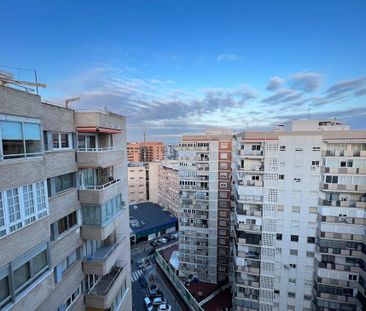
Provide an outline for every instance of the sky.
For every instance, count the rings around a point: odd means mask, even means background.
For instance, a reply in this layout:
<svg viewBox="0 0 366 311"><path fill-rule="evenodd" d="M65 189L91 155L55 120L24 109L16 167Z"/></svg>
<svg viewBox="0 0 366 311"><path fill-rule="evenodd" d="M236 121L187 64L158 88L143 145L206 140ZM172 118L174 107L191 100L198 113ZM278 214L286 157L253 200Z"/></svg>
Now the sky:
<svg viewBox="0 0 366 311"><path fill-rule="evenodd" d="M274 125L296 119L319 119L337 118L357 129L366 128L366 1L311 0L255 1L188 0L72 1L20 1L14 0L1 3L0 16L2 27L0 46L0 70L12 71L17 79L32 80L34 72L17 68L37 70L38 80L48 87L39 91L43 99L61 103L68 98L80 96L81 100L72 104L75 109L97 108L109 110L127 116L128 140L142 140L144 126L147 130L147 140L177 142L183 133L201 132L210 127L230 127L236 132L246 130L271 129Z"/></svg>

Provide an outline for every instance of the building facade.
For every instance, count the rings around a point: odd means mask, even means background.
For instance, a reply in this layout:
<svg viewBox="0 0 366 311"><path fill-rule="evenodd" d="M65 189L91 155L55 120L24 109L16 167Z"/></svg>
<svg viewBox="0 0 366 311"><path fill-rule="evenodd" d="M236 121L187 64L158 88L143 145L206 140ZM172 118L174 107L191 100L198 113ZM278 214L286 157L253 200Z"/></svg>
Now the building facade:
<svg viewBox="0 0 366 311"><path fill-rule="evenodd" d="M336 122L302 121L295 121L289 131L257 132L249 132L237 135L234 141L233 152L233 180L234 204L232 228L232 254L234 258L231 269L231 279L233 283L233 303L236 310L317 310L321 311L342 310L361 310L364 288L359 278L362 274L362 255L356 251L362 249L361 228L366 216L361 217L366 176L340 176L344 185L330 185L329 189L342 191L324 191L325 181L337 183L338 179L328 175L331 171L340 173L339 168L351 158L331 158L329 163L323 155L333 153L336 145L337 150L350 150L349 155L358 154L359 158L353 160L349 174L362 175L366 164L361 155L366 146L366 132L349 131L347 127ZM348 190L360 189L349 201L358 202L360 209L349 209L342 214L338 207L328 207L339 200L339 194ZM345 258L352 249L347 250L346 244L351 237L359 240L351 245L360 256L359 260ZM349 225L334 225L340 219L350 219ZM343 235L339 232L345 232L344 241L337 241ZM339 256L329 255L334 248ZM334 145L328 145L329 139ZM347 303L352 300L352 307Z"/></svg>
<svg viewBox="0 0 366 311"><path fill-rule="evenodd" d="M195 275L199 280L214 283L224 282L228 278L229 266L230 197L231 193L231 135L226 133L208 133L203 135L183 136L182 140L178 147L180 194L179 229L179 244L180 260L179 273L183 276Z"/></svg>
<svg viewBox="0 0 366 311"><path fill-rule="evenodd" d="M127 152L128 162L145 162L160 161L164 159L164 147L163 143L159 142L127 142Z"/></svg>
<svg viewBox="0 0 366 311"><path fill-rule="evenodd" d="M126 126L124 117L104 112L78 112L58 106L43 103L40 97L14 88L0 85L0 288L0 310L132 310L130 271L130 258L127 192L126 181Z"/></svg>
<svg viewBox="0 0 366 311"><path fill-rule="evenodd" d="M133 163L128 163L128 191L129 203L132 204L146 202L147 200L147 189L146 184L147 172L144 163L140 162Z"/></svg>
<svg viewBox="0 0 366 311"><path fill-rule="evenodd" d="M167 160L162 162L159 168L158 187L158 204L164 208L168 209L171 213L178 217L179 211L179 193L180 189L179 182L179 162L175 160Z"/></svg>

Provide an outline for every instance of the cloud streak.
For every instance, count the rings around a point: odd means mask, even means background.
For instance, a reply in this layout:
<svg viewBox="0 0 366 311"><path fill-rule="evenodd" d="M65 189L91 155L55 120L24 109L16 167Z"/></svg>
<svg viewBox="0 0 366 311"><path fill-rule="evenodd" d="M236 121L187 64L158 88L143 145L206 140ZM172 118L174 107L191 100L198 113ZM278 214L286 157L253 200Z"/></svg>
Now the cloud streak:
<svg viewBox="0 0 366 311"><path fill-rule="evenodd" d="M263 127L269 126L273 121L280 122L296 118L307 117L310 106L313 116L326 117L340 116L350 120L357 117L355 110L350 110L345 115L345 103L351 104L353 99L360 99L366 96L366 77L342 81L338 82L322 91L320 90L322 78L317 74L303 73L293 74L288 81L273 75L265 89L271 91L270 95L264 90L262 96L260 91L244 84L231 88L213 88L209 87L191 92L180 88L172 81L151 77L147 79L132 77L131 72L127 72L122 68L110 66L99 66L58 84L59 92L66 96L81 96L81 101L75 104L75 108L104 108L127 116L129 135L135 139L141 135L143 126L147 126L151 135L160 135L163 139L175 137L181 133L202 131L206 127L218 125L228 126L234 128L242 128L250 126ZM286 84L291 87L282 88ZM357 109L354 105L349 109Z"/></svg>
<svg viewBox="0 0 366 311"><path fill-rule="evenodd" d="M236 54L221 54L216 57L216 59L219 61L232 61L230 62L239 61L240 59L240 57Z"/></svg>

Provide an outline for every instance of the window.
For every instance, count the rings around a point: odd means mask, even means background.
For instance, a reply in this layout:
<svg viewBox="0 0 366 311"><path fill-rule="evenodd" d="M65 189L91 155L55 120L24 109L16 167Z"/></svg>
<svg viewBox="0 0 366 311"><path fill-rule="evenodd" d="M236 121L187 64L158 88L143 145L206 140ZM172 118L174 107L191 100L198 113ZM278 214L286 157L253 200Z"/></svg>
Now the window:
<svg viewBox="0 0 366 311"><path fill-rule="evenodd" d="M319 167L319 161L312 161L312 166L316 166Z"/></svg>
<svg viewBox="0 0 366 311"><path fill-rule="evenodd" d="M300 206L292 206L292 212L296 213L300 213Z"/></svg>
<svg viewBox="0 0 366 311"><path fill-rule="evenodd" d="M288 292L288 297L291 298L295 298L296 296L297 295L293 292Z"/></svg>
<svg viewBox="0 0 366 311"><path fill-rule="evenodd" d="M219 176L220 176L220 179L227 179L228 177L228 173L223 173L221 172Z"/></svg>
<svg viewBox="0 0 366 311"><path fill-rule="evenodd" d="M314 146L313 149L313 151L320 151L320 146Z"/></svg>
<svg viewBox="0 0 366 311"><path fill-rule="evenodd" d="M297 147L296 146L295 151L303 151L303 148L299 147Z"/></svg>
<svg viewBox="0 0 366 311"><path fill-rule="evenodd" d="M48 201L45 186L45 182L41 181L34 184L24 186L0 192L0 237L19 229L43 217L48 214Z"/></svg>
<svg viewBox="0 0 366 311"><path fill-rule="evenodd" d="M219 165L219 169L222 170L228 170L229 168L229 163L225 162L220 162Z"/></svg>
<svg viewBox="0 0 366 311"><path fill-rule="evenodd" d="M307 243L309 243L314 244L315 242L315 237L307 237Z"/></svg>
<svg viewBox="0 0 366 311"><path fill-rule="evenodd" d="M280 174L279 176L279 180L284 180L284 175Z"/></svg>
<svg viewBox="0 0 366 311"><path fill-rule="evenodd" d="M304 300L312 301L310 300L312 300L312 296L310 295L304 295Z"/></svg>
<svg viewBox="0 0 366 311"><path fill-rule="evenodd" d="M47 269L48 265L47 249L43 250L36 255L16 268L13 273L13 279L15 292L18 293L24 289L31 284L30 279L34 279Z"/></svg>
<svg viewBox="0 0 366 311"><path fill-rule="evenodd" d="M3 155L3 159L35 156L41 154L42 150L41 135L41 131L40 124L36 123L25 122L17 121L19 122L11 121L0 120L0 134L2 141Z"/></svg>
<svg viewBox="0 0 366 311"><path fill-rule="evenodd" d="M55 177L54 176L55 186L55 192L57 193L63 191L64 191L75 186L74 179L74 173L71 173L63 175Z"/></svg>
<svg viewBox="0 0 366 311"><path fill-rule="evenodd" d="M225 153L220 153L220 159L226 160L227 158L228 160L228 153L224 152Z"/></svg>
<svg viewBox="0 0 366 311"><path fill-rule="evenodd" d="M52 142L52 149L72 149L72 134L70 133L53 133L51 134Z"/></svg>
<svg viewBox="0 0 366 311"><path fill-rule="evenodd" d="M80 248L77 248L72 252L60 263L55 267L54 275L55 277L55 282L58 283L62 280L62 277L76 261L80 259Z"/></svg>
<svg viewBox="0 0 366 311"><path fill-rule="evenodd" d="M282 240L282 234L276 234L276 239L278 240Z"/></svg>
<svg viewBox="0 0 366 311"><path fill-rule="evenodd" d="M299 239L298 235L291 235L291 241L294 242L298 242Z"/></svg>
<svg viewBox="0 0 366 311"><path fill-rule="evenodd" d="M16 188L6 191L8 210L9 225L10 224L11 224L10 231L11 232L22 227L21 217L20 208L19 196L18 192L18 188Z"/></svg>
<svg viewBox="0 0 366 311"><path fill-rule="evenodd" d="M280 151L285 151L286 150L286 146L282 145L281 147L280 145Z"/></svg>
<svg viewBox="0 0 366 311"><path fill-rule="evenodd" d="M297 256L298 256L298 251L296 250L291 249L290 251L290 255Z"/></svg>
<svg viewBox="0 0 366 311"><path fill-rule="evenodd" d="M58 309L58 311L67 311L71 309L71 307L80 295L81 293L81 283L77 288L72 294Z"/></svg>
<svg viewBox="0 0 366 311"><path fill-rule="evenodd" d="M6 301L8 301L10 297L9 298L10 294L8 283L8 277L3 277L5 278L0 279L0 309L3 305L4 304L5 306Z"/></svg>
<svg viewBox="0 0 366 311"><path fill-rule="evenodd" d="M338 176L334 176L328 175L326 177L326 183L333 183L337 184L338 182Z"/></svg>
<svg viewBox="0 0 366 311"><path fill-rule="evenodd" d="M219 198L222 199L226 199L228 196L227 192L220 191L219 194Z"/></svg>
<svg viewBox="0 0 366 311"><path fill-rule="evenodd" d="M296 284L296 279L294 278L289 278L289 283Z"/></svg>
<svg viewBox="0 0 366 311"><path fill-rule="evenodd" d="M311 251L307 251L306 254L307 257L314 257L315 255L315 253Z"/></svg>
<svg viewBox="0 0 366 311"><path fill-rule="evenodd" d="M290 268L295 269L296 269L296 266L298 265L294 264L289 264Z"/></svg>
<svg viewBox="0 0 366 311"><path fill-rule="evenodd" d="M60 235L64 232L70 229L77 224L77 213L75 212L72 213L60 219L54 224L50 225L54 227L50 229L52 230L50 231L53 232L53 238L54 238L58 235ZM55 230L56 228L57 230L57 234L56 234Z"/></svg>
<svg viewBox="0 0 366 311"><path fill-rule="evenodd" d="M357 281L358 277L357 279L357 275L353 274L349 274L348 279L351 281Z"/></svg>

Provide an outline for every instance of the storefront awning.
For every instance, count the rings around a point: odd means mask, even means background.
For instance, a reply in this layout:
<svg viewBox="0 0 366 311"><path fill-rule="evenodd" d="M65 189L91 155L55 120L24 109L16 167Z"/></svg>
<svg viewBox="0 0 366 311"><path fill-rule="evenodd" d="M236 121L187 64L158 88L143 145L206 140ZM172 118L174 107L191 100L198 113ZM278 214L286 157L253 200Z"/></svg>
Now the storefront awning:
<svg viewBox="0 0 366 311"><path fill-rule="evenodd" d="M78 133L98 133L115 134L120 134L123 132L120 130L116 129L112 129L100 127L78 127L77 130Z"/></svg>

